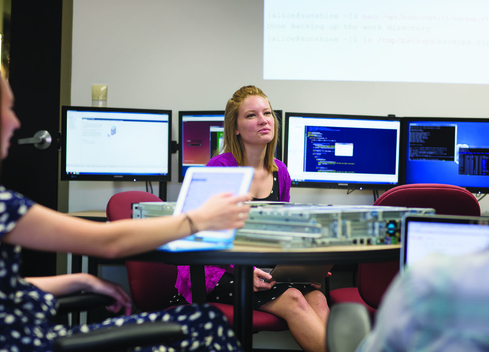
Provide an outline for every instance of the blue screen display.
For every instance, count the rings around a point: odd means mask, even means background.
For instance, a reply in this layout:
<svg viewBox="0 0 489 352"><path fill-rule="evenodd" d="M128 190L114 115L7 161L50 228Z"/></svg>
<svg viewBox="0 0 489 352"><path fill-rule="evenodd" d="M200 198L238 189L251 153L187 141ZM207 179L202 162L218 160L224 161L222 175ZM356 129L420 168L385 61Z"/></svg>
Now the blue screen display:
<svg viewBox="0 0 489 352"><path fill-rule="evenodd" d="M396 174L396 157L397 130L363 128L333 127L306 126L305 130L306 136L305 171L310 172L325 172L375 174ZM342 145L346 148L350 147L355 151L347 155L335 153L338 145ZM372 162L372 156L375 156L375 162ZM369 182L365 180L361 182Z"/></svg>
<svg viewBox="0 0 489 352"><path fill-rule="evenodd" d="M489 119L438 119L405 118L403 126L406 144L405 155L405 183L433 183L450 184L465 187L472 191L480 191L489 190Z"/></svg>
<svg viewBox="0 0 489 352"><path fill-rule="evenodd" d="M343 188L356 189L387 189L400 184L400 148L401 124L398 118L393 117L296 113L286 113L285 134L285 159L292 182L292 186L299 187Z"/></svg>

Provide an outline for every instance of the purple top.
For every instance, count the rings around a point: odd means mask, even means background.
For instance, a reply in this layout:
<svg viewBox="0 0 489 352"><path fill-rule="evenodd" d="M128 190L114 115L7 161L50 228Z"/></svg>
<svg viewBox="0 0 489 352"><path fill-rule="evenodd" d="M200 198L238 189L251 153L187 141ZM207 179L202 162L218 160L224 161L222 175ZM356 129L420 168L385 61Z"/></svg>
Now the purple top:
<svg viewBox="0 0 489 352"><path fill-rule="evenodd" d="M211 293L224 273L227 272L234 274L234 269L233 265L224 265L222 266L205 266L206 294ZM279 160L275 159L275 162L278 167L279 197L278 201L286 202L290 202L290 195L291 179L285 164ZM190 272L189 266L178 266L178 275L175 286L180 294L190 303L192 303ZM206 166L215 166L238 167L237 162L234 156L228 152L214 157L208 162Z"/></svg>
<svg viewBox="0 0 489 352"><path fill-rule="evenodd" d="M290 202L290 193L291 181L290 176L286 167L284 163L277 159L275 159L275 162L278 167L279 196L278 201L286 202ZM224 153L214 157L208 162L206 166L221 166L238 167L237 162L235 158L229 151L228 153Z"/></svg>

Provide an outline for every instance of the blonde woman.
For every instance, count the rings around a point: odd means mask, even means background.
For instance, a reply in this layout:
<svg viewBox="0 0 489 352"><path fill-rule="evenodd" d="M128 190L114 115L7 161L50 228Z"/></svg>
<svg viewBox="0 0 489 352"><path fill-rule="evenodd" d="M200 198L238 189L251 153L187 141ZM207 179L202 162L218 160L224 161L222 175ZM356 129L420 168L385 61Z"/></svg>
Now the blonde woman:
<svg viewBox="0 0 489 352"><path fill-rule="evenodd" d="M236 91L226 105L224 127L224 145L220 155L215 155L206 166L252 166L255 170L255 175L249 192L254 200L267 201L290 201L290 177L285 165L274 157L277 142L278 124L269 100L262 90L254 86L245 86ZM268 273L256 268L254 272L254 308L274 314L286 320L292 334L299 345L306 351L325 351L325 341L326 323L329 311L326 299L317 285L276 284ZM207 301L233 304L234 280L233 266L205 266L206 277ZM180 266L176 286L180 294L174 299L173 304L191 302L189 266Z"/></svg>

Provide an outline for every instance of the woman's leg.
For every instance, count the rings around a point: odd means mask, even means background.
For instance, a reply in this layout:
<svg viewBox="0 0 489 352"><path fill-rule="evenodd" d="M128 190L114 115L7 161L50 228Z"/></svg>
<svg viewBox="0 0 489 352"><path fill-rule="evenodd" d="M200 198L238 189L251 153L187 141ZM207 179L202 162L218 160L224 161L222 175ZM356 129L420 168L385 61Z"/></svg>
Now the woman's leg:
<svg viewBox="0 0 489 352"><path fill-rule="evenodd" d="M317 294L311 295L314 291L308 294L308 299L298 290L294 288L290 288L274 300L263 305L259 309L276 315L286 320L293 337L303 350L308 351L326 351L326 322L328 311L324 312L324 307L320 309L322 305L321 300ZM318 309L319 316L309 303L308 300ZM320 291L317 292L322 295Z"/></svg>
<svg viewBox="0 0 489 352"><path fill-rule="evenodd" d="M330 310L325 296L321 291L315 290L304 295L306 300L322 321L327 322Z"/></svg>

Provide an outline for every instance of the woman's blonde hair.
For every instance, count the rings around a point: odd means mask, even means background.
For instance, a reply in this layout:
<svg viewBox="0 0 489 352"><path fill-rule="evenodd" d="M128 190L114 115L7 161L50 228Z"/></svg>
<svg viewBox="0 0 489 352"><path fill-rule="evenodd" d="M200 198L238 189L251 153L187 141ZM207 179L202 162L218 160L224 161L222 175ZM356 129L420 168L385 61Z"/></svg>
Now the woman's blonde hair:
<svg viewBox="0 0 489 352"><path fill-rule="evenodd" d="M279 126L277 118L265 93L260 89L251 85L249 86L245 86L236 91L226 104L224 123L224 143L221 152L231 152L236 159L239 166L245 166L244 146L240 135L236 135L237 123L239 109L243 101L250 96L259 96L268 101L274 120L274 137L267 145L264 163L265 168L270 172L277 171L278 167L275 163L274 158L277 142Z"/></svg>

